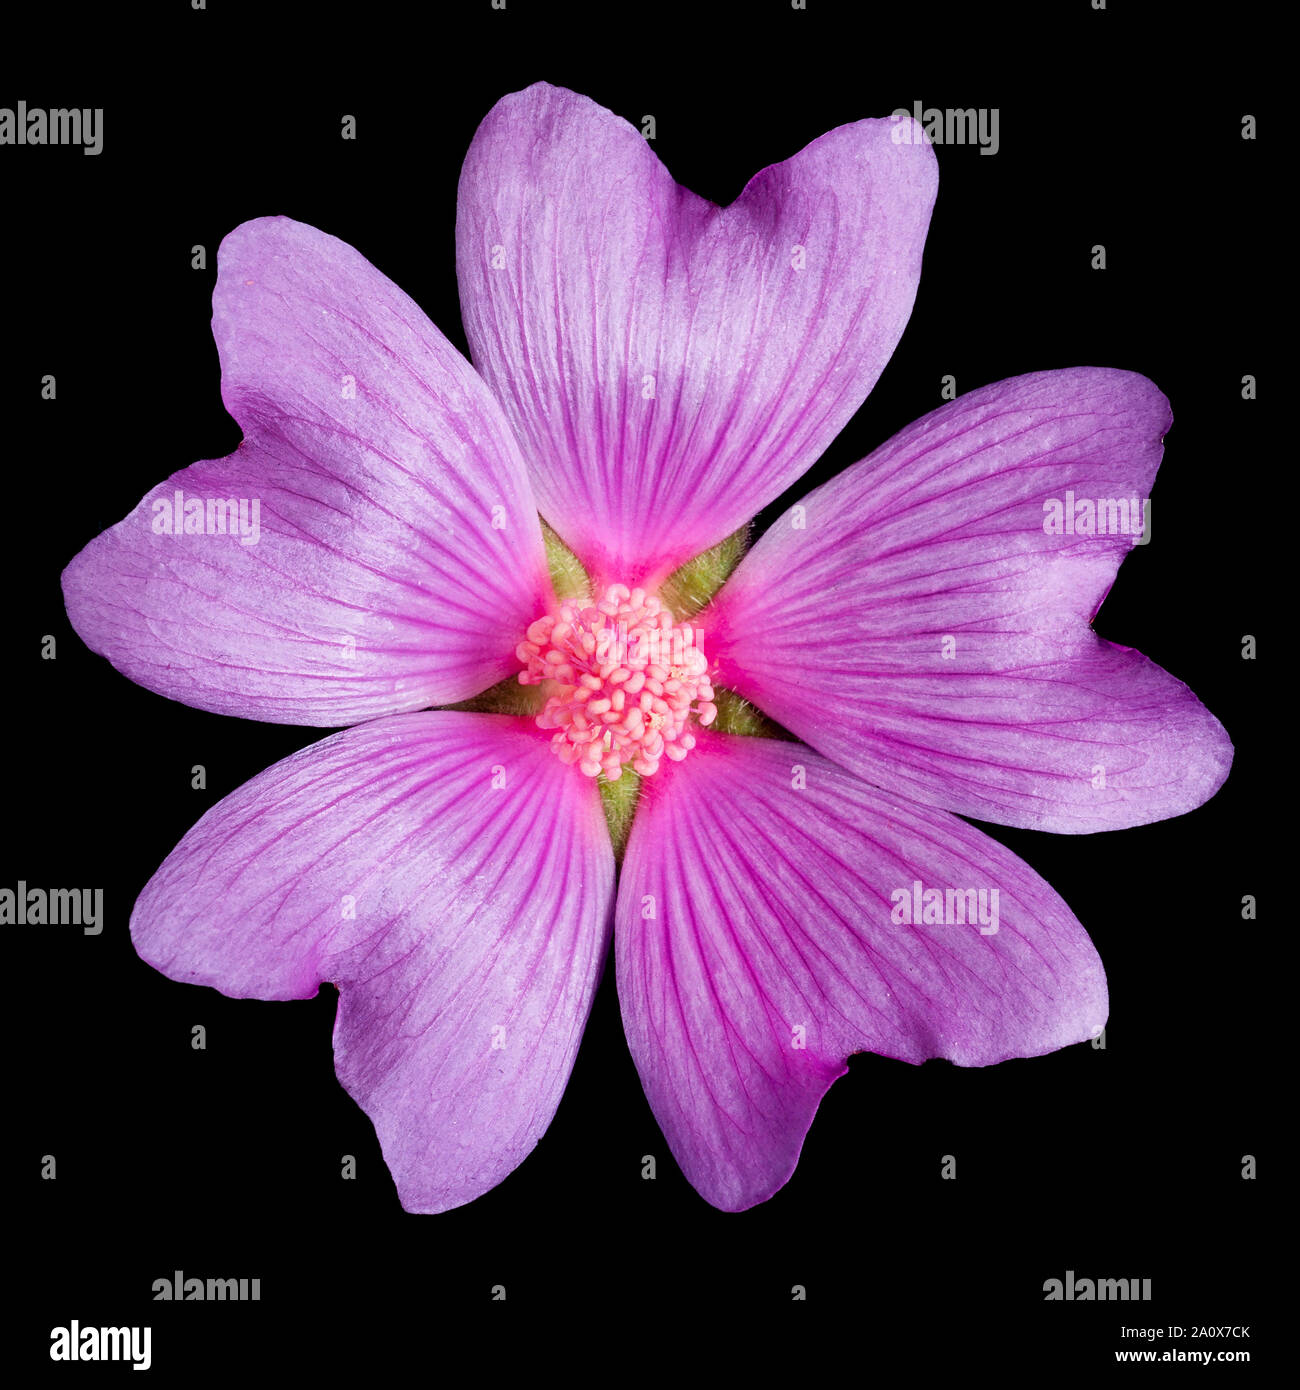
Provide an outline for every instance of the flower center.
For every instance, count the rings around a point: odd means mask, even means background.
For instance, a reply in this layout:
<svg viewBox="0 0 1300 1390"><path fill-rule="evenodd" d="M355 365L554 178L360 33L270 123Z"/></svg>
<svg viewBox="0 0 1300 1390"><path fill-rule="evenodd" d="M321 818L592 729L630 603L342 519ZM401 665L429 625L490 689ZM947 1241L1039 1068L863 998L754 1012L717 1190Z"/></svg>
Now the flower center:
<svg viewBox="0 0 1300 1390"><path fill-rule="evenodd" d="M541 617L530 625L516 651L525 668L517 678L522 685L542 685L549 698L537 719L538 727L557 730L551 744L561 759L593 777L603 771L608 781L617 781L626 762L643 777L656 773L664 756L680 762L696 743L688 726L693 715L705 727L718 715L702 645L703 630L686 623L677 623L658 598L616 583L596 603L580 599L563 601L556 616Z"/></svg>

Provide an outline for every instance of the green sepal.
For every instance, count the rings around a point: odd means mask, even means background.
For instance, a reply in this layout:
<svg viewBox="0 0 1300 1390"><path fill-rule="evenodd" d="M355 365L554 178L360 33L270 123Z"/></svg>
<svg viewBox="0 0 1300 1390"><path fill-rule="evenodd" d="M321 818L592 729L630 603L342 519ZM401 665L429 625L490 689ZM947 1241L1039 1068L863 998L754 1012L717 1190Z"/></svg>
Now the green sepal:
<svg viewBox="0 0 1300 1390"><path fill-rule="evenodd" d="M464 701L439 708L454 711L529 716L537 716L543 705L544 699L539 685L522 685L516 677L509 677L479 694Z"/></svg>
<svg viewBox="0 0 1300 1390"><path fill-rule="evenodd" d="M562 601L573 598L591 598L590 579L582 564L544 519L540 519L548 567L555 594Z"/></svg>
<svg viewBox="0 0 1300 1390"><path fill-rule="evenodd" d="M717 706L718 714L709 729L713 731L736 735L778 739L784 741L797 742L796 737L765 715L751 703L730 689L715 687L713 703Z"/></svg>
<svg viewBox="0 0 1300 1390"><path fill-rule="evenodd" d="M629 767L625 765L618 780L610 783L602 772L598 777L598 785L607 826L613 846L616 862L621 863L631 829L639 797L641 777Z"/></svg>
<svg viewBox="0 0 1300 1390"><path fill-rule="evenodd" d="M710 549L688 561L671 574L659 589L659 596L678 621L684 620L701 610L721 587L743 557L748 545L749 527L748 523Z"/></svg>

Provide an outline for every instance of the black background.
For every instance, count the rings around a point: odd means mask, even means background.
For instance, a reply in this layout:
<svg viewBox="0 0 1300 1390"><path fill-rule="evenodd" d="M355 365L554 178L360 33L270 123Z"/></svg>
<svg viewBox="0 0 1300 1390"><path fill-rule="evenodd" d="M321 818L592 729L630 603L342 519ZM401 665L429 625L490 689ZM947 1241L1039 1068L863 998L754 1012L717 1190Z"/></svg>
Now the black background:
<svg viewBox="0 0 1300 1390"><path fill-rule="evenodd" d="M493 1285L551 1320L543 1358L581 1362L594 1319L645 1346L648 1313L669 1343L688 1327L719 1341L766 1345L828 1309L851 1317L864 1375L887 1350L931 1358L956 1346L988 1368L1113 1365L1121 1325L1253 1323L1254 1365L1268 1361L1257 1249L1268 1182L1259 990L1277 932L1240 919L1243 894L1265 894L1263 770L1275 757L1241 636L1259 632L1260 547L1250 539L1270 456L1263 219L1269 123L1249 52L1269 38L1133 5L982 9L673 5L457 4L391 19L380 8L268 10L214 0L206 13L180 3L91 31L75 11L5 57L0 105L104 107L105 151L0 147L6 311L3 399L9 482L7 592L18 599L7 659L9 807L2 882L104 887L105 932L8 927L7 1191L21 1228L8 1350L45 1374L53 1325L151 1324L155 1375L167 1381L358 1350L379 1367L407 1340L460 1334L463 1309L491 1302ZM244 219L283 212L346 239L409 293L463 350L452 241L457 173L475 127L498 97L544 77L657 128L656 149L679 182L720 203L830 127L904 106L998 107L1001 148L939 147L940 185L914 316L884 376L823 461L764 520L937 404L944 374L963 391L1024 371L1089 364L1140 370L1168 394L1176 417L1154 492L1152 544L1129 555L1095 627L1183 678L1226 725L1238 750L1229 783L1209 804L1177 820L1096 836L1054 836L988 826L1060 891L1096 941L1111 983L1106 1043L976 1070L858 1056L822 1104L794 1179L768 1203L740 1216L713 1211L680 1177L639 1088L608 971L572 1079L549 1133L511 1178L470 1206L432 1218L403 1214L369 1122L332 1076L333 988L304 1003L239 1002L169 981L136 959L126 929L134 896L207 807L320 732L219 718L138 689L83 646L67 624L57 579L72 555L177 467L232 451L241 436L222 408L209 320L218 241ZM258 1304L154 1304L149 1285L173 1272L261 1278ZM1044 1303L1043 1282L1066 1273L1152 1279L1151 1304ZM1264 382L1259 403L1241 400L1245 373ZM1242 1181L1244 1154L1261 1158L1260 1180ZM1260 118L1260 141L1240 138L1244 114ZM57 1156L57 1180L40 1180L41 1155ZM358 139L339 139L342 115L357 116ZM339 1179L345 1153L357 1156L357 1181ZM940 1180L942 1155L957 1157L957 1180ZM57 400L39 399L44 374L57 376ZM207 1051L190 1049L193 1024L207 1027ZM207 790L190 789L193 764L207 767Z"/></svg>

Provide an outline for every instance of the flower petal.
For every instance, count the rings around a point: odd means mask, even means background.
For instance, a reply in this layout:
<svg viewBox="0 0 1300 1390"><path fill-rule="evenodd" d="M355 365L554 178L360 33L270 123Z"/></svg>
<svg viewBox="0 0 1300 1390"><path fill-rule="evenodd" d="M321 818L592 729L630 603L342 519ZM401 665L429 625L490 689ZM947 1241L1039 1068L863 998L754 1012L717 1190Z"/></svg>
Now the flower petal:
<svg viewBox="0 0 1300 1390"><path fill-rule="evenodd" d="M308 998L327 980L340 989L333 1047L339 1079L373 1121L403 1204L410 1211L436 1212L465 1203L497 1184L527 1156L549 1124L571 1069L608 943L614 860L595 785L563 766L528 720L436 711L377 721L327 738L263 772L205 814L156 873L137 902L130 929L139 955L174 980L211 985L234 997Z"/></svg>
<svg viewBox="0 0 1300 1390"><path fill-rule="evenodd" d="M766 1199L789 1179L819 1101L854 1052L869 1051L915 1063L938 1056L969 1067L1047 1052L1098 1034L1107 1019L1107 996L1101 964L1085 932L1055 892L1020 859L959 819L871 788L799 744L705 733L687 760L646 782L624 862L615 919L618 986L627 1037L651 1106L687 1179L715 1206L738 1211ZM911 898L917 883L938 890L985 890L985 916L996 932L963 916L961 925L902 925L894 893Z"/></svg>
<svg viewBox="0 0 1300 1390"><path fill-rule="evenodd" d="M520 633L545 607L550 593L536 511L517 446L489 390L413 302L346 243L287 218L266 218L240 225L220 246L213 326L221 360L223 400L246 434L235 454L182 469L146 497L130 516L89 544L64 571L64 592L71 622L89 646L142 686L203 709L286 724L339 725L470 697L509 674ZM198 504L198 535L157 533L177 492ZM213 502L243 501L246 535L229 534L235 526Z"/></svg>
<svg viewBox="0 0 1300 1390"><path fill-rule="evenodd" d="M498 395L525 449L542 513L600 580L652 584L744 523L806 471L864 399L887 363L910 314L938 175L933 152L908 121L868 120L831 130L792 158L758 173L734 204L722 210L677 185L637 129L584 97L539 83L500 101L481 124L466 159L459 188L457 242L463 318L476 365Z"/></svg>
<svg viewBox="0 0 1300 1390"><path fill-rule="evenodd" d="M1138 535L1170 418L1168 403L1151 382L1131 372L1084 368L1027 375L981 388L929 414L807 498L763 535L703 617L721 684L733 687L802 739L858 775L924 803L1002 824L1073 833L1125 827L1179 815L1209 799L1227 776L1232 748L1222 727L1187 687L1136 651L1101 640L1088 626ZM1132 534L1049 534L1045 529L1073 493L1074 502L1124 501ZM1108 527L1124 516L1101 507Z"/></svg>

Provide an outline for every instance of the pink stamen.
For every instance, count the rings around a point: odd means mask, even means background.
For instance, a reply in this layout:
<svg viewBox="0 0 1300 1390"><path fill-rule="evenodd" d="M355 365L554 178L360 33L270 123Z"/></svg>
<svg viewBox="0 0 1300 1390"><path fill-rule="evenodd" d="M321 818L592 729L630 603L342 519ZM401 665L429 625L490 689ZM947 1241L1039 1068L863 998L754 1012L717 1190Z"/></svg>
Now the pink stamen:
<svg viewBox="0 0 1300 1390"><path fill-rule="evenodd" d="M516 653L525 668L517 677L522 685L548 684L550 695L536 722L541 728L557 730L551 743L561 759L592 778L603 771L608 781L617 781L626 762L644 777L656 773L663 758L680 762L696 743L688 728L692 717L705 727L716 719L717 709L701 644L703 634L686 622L677 624L658 598L616 583L595 604L578 599L562 602L558 615L542 617L531 624Z"/></svg>

